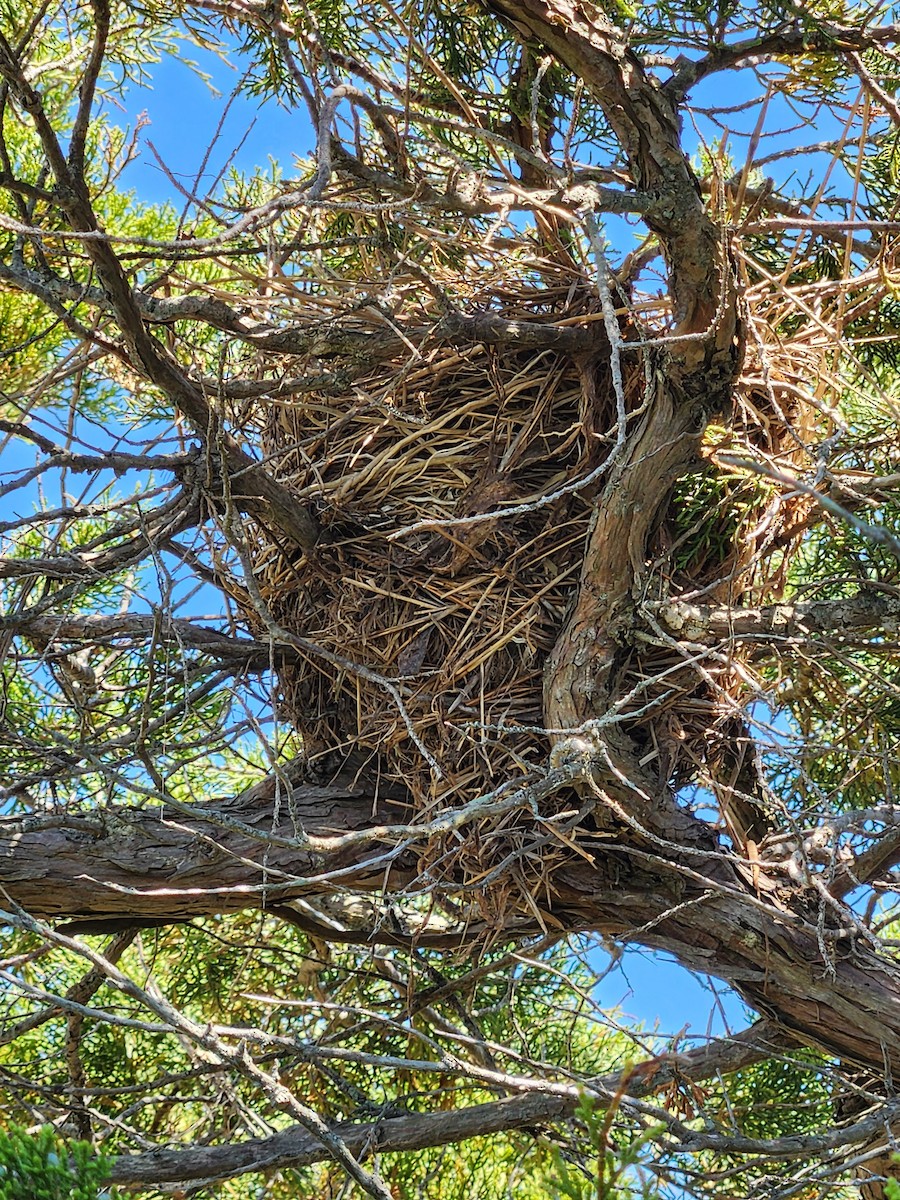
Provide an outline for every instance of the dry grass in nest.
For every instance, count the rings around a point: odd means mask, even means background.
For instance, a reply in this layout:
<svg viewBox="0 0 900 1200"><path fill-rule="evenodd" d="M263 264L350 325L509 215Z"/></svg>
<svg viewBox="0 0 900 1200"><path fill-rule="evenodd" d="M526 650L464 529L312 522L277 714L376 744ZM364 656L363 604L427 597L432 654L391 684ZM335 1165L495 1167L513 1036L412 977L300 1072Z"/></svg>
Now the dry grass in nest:
<svg viewBox="0 0 900 1200"><path fill-rule="evenodd" d="M440 800L472 798L540 760L547 750L542 735L542 672L577 580L592 496L590 489L564 495L513 517L460 526L443 522L539 501L594 469L608 452L615 408L603 365L582 366L551 351L498 350L478 345L461 350L437 345L411 361L408 353L358 379L349 397L304 400L270 407L265 432L267 452L277 451L278 474L314 505L328 542L317 554L293 563L271 546L257 573L262 593L278 621L323 648L396 684L419 739L441 765ZM395 699L376 681L312 655L281 674L285 708L311 754L347 746L371 747L405 781L422 809L434 802L437 781L414 743ZM568 279L563 288L503 296L504 316L569 316L597 310L585 289L573 294ZM604 380L600 389L584 387L585 369ZM403 532L429 520L434 526ZM635 406L643 380L635 380Z"/></svg>
<svg viewBox="0 0 900 1200"><path fill-rule="evenodd" d="M595 485L545 500L595 469L608 453L614 436L615 400L606 364L547 351L436 344L403 351L358 376L347 395L268 400L262 416L266 451L279 477L315 511L324 531L323 545L313 555L292 557L271 543L258 546L257 581L276 621L318 647L280 673L284 712L303 738L309 759L335 751L370 749L384 771L407 784L418 810L468 801L544 762L542 675L577 584ZM547 846L529 867L533 833L526 834L520 816L471 830L463 844L436 844L428 850L428 871L490 883L500 861L517 858L522 893L532 905L548 878ZM776 455L785 450L784 412L798 413L795 379L772 364L786 362L785 348L772 336L765 347L752 347L734 436ZM596 314L600 304L587 284L575 288L568 272L556 282L494 290L490 309L510 319L547 321ZM694 671L678 678L666 713L654 713L655 725L681 731L708 724L716 709ZM731 594L748 580L760 558L759 542L747 537L703 571ZM649 681L638 705L671 688L679 656L657 649L634 665L634 678ZM637 409L644 396L643 364L637 354L626 356L628 407ZM797 516L786 510L766 518L767 544ZM526 512L467 525L452 521L521 505ZM747 499L744 527L760 522L769 496ZM409 727L444 776L437 780ZM483 903L505 906L505 893ZM661 769L674 767L661 752ZM653 728L645 740L658 744Z"/></svg>

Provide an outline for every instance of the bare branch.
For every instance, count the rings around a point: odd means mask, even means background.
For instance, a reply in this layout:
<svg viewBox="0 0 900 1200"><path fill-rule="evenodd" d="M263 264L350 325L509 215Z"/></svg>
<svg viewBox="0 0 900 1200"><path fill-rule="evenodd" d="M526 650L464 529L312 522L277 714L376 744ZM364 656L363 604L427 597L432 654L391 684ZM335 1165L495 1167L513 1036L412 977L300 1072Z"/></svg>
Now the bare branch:
<svg viewBox="0 0 900 1200"><path fill-rule="evenodd" d="M335 1131L354 1154L399 1152L452 1144L502 1131L531 1130L571 1118L580 1099L575 1088L568 1094L543 1094L538 1090L471 1107L451 1109L438 1114L386 1115L384 1119L364 1124L342 1123ZM110 1181L125 1184L219 1178L287 1166L300 1166L324 1160L328 1155L322 1144L304 1130L288 1129L271 1137L251 1140L240 1144L175 1151L157 1151L116 1159ZM768 1026L762 1021L734 1038L723 1039L684 1054L665 1055L639 1064L622 1074L614 1074L593 1081L591 1091L608 1103L624 1096L639 1098L660 1090L678 1079L698 1080L740 1070L769 1056L777 1044ZM851 1132L849 1140L853 1142L856 1129Z"/></svg>
<svg viewBox="0 0 900 1200"><path fill-rule="evenodd" d="M778 604L752 609L736 607L706 607L675 600L655 606L668 627L689 641L715 643L725 639L736 639L757 644L760 652L778 653L781 644L801 642L822 635L843 643L851 633L876 631L880 634L900 632L900 598L889 586L863 591L849 599Z"/></svg>

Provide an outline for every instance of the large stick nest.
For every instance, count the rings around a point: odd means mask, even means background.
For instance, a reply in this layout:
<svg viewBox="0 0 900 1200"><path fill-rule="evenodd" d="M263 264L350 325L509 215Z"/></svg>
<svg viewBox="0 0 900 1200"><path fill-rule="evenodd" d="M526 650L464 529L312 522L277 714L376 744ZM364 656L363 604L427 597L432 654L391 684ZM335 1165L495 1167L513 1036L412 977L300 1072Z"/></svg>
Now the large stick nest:
<svg viewBox="0 0 900 1200"><path fill-rule="evenodd" d="M283 712L300 734L311 763L336 752L369 751L387 774L406 783L419 810L472 799L542 763L547 753L542 700L543 671L577 587L593 500L603 478L573 490L572 482L588 479L609 453L615 439L616 407L599 299L586 281L561 268L536 282L493 288L489 296L473 297L473 305L519 321L586 321L596 332L596 351L577 356L510 346L419 344L358 374L347 394L268 400L259 414L271 468L314 511L324 531L321 547L308 556L264 535L256 550L256 578L263 598L277 622L315 647L280 673ZM751 485L739 496L719 491L722 513L703 501L699 518L712 528L731 522L720 547L697 558L678 554L686 530L661 527L657 579L660 592L673 586L672 563L680 564L677 590L692 582L715 600L749 584L763 539L769 548L798 513L772 509L772 493ZM741 401L733 417L745 438L776 454L785 430L772 405L796 412L796 384L767 363L763 383L759 353L751 353ZM698 677L689 670L673 692L673 656L657 649L634 667L634 681L669 672L657 690L669 692L670 728L708 727L714 705L708 694L698 702ZM625 355L626 408L634 413L645 397L645 358L638 352ZM522 509L466 525L460 518ZM640 705L654 697L652 684L640 695Z"/></svg>
<svg viewBox="0 0 900 1200"><path fill-rule="evenodd" d="M346 396L270 405L264 439L281 478L313 505L326 537L321 551L295 561L271 546L259 570L261 592L279 623L350 663L367 668L365 675L313 654L282 672L283 704L312 757L325 750L360 747L375 749L423 806L433 800L438 780L410 735L409 723L441 768L440 794L470 797L534 763L546 752L542 729L542 671L575 588L594 489L590 486L545 500L595 469L609 452L615 407L605 364L605 336L597 321L598 353L577 361L550 351L500 349L478 345L459 350L440 344L381 363ZM493 307L508 317L546 321L595 313L600 307L588 288L565 281L493 296ZM522 505L529 511L461 526L452 521ZM370 672L397 685L405 712L381 683Z"/></svg>

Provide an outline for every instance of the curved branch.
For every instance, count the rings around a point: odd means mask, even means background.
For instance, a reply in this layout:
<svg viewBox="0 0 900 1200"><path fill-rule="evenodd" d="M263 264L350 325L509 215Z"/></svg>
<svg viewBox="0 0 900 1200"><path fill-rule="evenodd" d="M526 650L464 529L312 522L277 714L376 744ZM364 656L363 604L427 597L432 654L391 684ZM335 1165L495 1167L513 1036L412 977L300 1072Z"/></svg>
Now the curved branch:
<svg viewBox="0 0 900 1200"><path fill-rule="evenodd" d="M62 813L0 820L0 883L11 900L36 916L182 921L197 916L263 908L295 896L328 893L345 886L361 891L435 889L418 869L422 842L404 822L408 810L401 795L388 797L355 776L355 782L317 786L291 781L290 771L266 779L237 798L203 806L145 809L107 808L78 815ZM559 865L542 905L554 927L600 933L668 952L689 968L723 977L762 1013L772 1013L793 1039L882 1072L886 1053L900 1071L900 964L878 955L859 934L848 910L845 927L827 913L823 927L802 881L793 881L781 864L761 863L768 886L755 896L734 872L732 857L715 847L704 823L676 809L678 845L657 835L581 836L583 857ZM543 932L541 912L511 909L502 934L512 937ZM407 831L401 839L389 837L390 824Z"/></svg>
<svg viewBox="0 0 900 1200"><path fill-rule="evenodd" d="M863 51L878 46L890 45L900 37L900 26L896 24L867 29L822 20L818 29L811 29L808 23L797 21L765 34L717 46L707 54L693 61L680 56L675 72L662 88L677 102L682 101L690 89L709 75L777 57L812 53L834 54L840 50Z"/></svg>
<svg viewBox="0 0 900 1200"><path fill-rule="evenodd" d="M706 334L714 328L730 283L723 262L721 232L707 214L697 180L682 150L676 107L648 75L638 57L629 47L626 35L604 16L599 8L583 6L572 0L484 0L486 6L524 36L543 44L582 81L602 109L629 162L636 190L654 198L645 211L645 221L665 247L678 334ZM728 328L721 346L732 336Z"/></svg>

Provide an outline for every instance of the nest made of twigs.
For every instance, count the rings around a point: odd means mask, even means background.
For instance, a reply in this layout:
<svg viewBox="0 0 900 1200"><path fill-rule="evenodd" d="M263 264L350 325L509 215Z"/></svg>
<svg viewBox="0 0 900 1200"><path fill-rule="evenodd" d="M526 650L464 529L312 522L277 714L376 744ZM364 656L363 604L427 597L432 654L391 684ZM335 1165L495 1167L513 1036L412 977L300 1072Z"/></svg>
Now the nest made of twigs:
<svg viewBox="0 0 900 1200"><path fill-rule="evenodd" d="M608 454L615 407L604 364L587 356L580 362L551 351L436 345L415 357L406 352L357 379L349 395L269 404L264 441L282 479L314 508L326 539L319 553L292 559L274 546L261 547L256 578L275 619L346 664L311 652L281 674L284 707L311 755L347 746L375 748L394 774L407 782L419 806L432 802L437 780L410 731L441 767L440 795L470 797L536 762L547 750L542 735L542 672L578 578L593 489L551 496L592 471ZM556 290L549 286L503 297L503 316L545 320L597 311L596 297L566 281ZM518 515L459 525L454 520L522 507Z"/></svg>
<svg viewBox="0 0 900 1200"><path fill-rule="evenodd" d="M577 587L596 483L575 489L608 456L615 434L616 405L595 289L546 269L542 281L497 287L480 301L507 319L547 322L579 317L597 320L598 353L577 355L505 345L456 347L443 343L407 348L359 373L345 394L309 394L279 400L275 390L257 411L270 468L313 510L323 530L321 546L307 555L262 532L255 550L256 584L276 621L304 640L309 649L280 672L282 711L301 736L309 759L362 750L378 757L379 769L407 786L417 808L466 802L545 761L548 745L543 730L543 671ZM772 503L772 488L740 495L734 538L694 573L713 601L748 585L760 560L760 537L770 546L798 515ZM733 415L746 442L778 454L785 410L797 416L796 384L774 337L769 350L750 348L747 384ZM641 704L666 689L669 713L654 716L677 730L709 724L716 705L689 670L674 689L671 668L679 659L658 648L633 666L635 680L664 675L666 683L644 689ZM470 882L485 876L520 836L507 819L503 827L476 828L458 850ZM644 400L644 366L639 354L626 358L626 403L632 411ZM677 587L691 581L691 563L687 560ZM444 844L433 847L436 863L448 855ZM467 525L459 519L500 513Z"/></svg>

